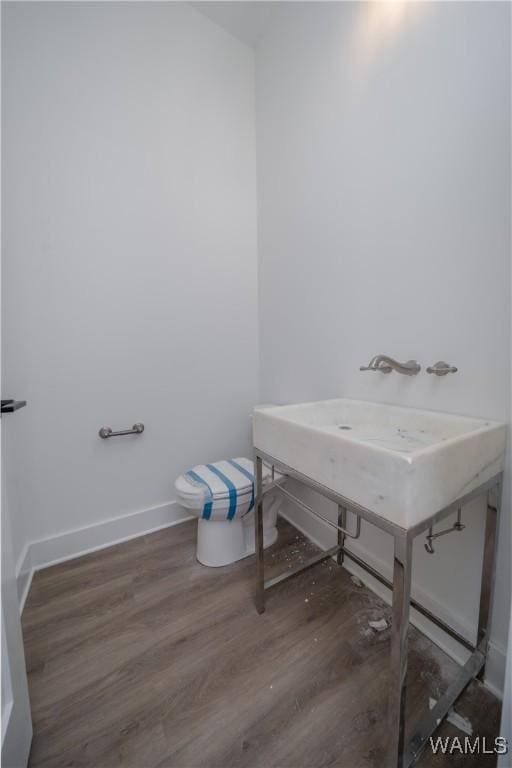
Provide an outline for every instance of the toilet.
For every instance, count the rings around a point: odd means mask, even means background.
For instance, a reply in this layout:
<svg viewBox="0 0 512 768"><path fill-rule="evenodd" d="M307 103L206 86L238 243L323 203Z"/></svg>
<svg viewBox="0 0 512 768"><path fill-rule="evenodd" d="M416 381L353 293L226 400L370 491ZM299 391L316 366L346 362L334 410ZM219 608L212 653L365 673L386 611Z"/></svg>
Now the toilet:
<svg viewBox="0 0 512 768"><path fill-rule="evenodd" d="M197 549L196 554L198 561L205 566L218 567L233 563L255 552L254 515L254 504L255 498L253 461L242 457L197 466L185 472L175 481L176 499L190 514L198 517ZM271 546L277 539L278 533L276 525L280 500L271 492L265 497L263 517L264 548ZM271 471L264 466L263 486L272 481ZM273 480L281 478L277 474Z"/></svg>

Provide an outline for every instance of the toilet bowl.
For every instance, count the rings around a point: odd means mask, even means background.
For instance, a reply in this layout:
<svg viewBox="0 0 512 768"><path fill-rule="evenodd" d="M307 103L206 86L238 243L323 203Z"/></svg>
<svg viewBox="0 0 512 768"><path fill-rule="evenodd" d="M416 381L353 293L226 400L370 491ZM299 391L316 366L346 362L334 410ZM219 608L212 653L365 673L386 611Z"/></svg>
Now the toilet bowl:
<svg viewBox="0 0 512 768"><path fill-rule="evenodd" d="M181 475L175 482L176 497L179 504L191 514L198 517L197 560L204 565L214 567L229 565L255 552L254 516L254 485L253 462L242 457L204 465L199 465ZM279 500L270 492L265 497L263 516L263 530L264 548L269 547L276 541L278 533L276 528ZM272 479L270 470L264 466L263 485L268 484Z"/></svg>

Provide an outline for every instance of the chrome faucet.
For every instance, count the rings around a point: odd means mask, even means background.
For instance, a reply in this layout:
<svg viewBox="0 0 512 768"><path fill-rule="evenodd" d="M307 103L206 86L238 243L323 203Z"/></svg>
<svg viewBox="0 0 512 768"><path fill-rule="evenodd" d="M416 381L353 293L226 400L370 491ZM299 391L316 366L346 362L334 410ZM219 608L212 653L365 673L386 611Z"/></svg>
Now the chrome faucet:
<svg viewBox="0 0 512 768"><path fill-rule="evenodd" d="M388 356L380 354L373 357L372 358L367 366L361 366L359 370L364 371L368 370L379 371L385 373L390 373L393 369L399 373L410 376L418 374L421 369L420 364L414 360L410 360L404 363L400 363Z"/></svg>

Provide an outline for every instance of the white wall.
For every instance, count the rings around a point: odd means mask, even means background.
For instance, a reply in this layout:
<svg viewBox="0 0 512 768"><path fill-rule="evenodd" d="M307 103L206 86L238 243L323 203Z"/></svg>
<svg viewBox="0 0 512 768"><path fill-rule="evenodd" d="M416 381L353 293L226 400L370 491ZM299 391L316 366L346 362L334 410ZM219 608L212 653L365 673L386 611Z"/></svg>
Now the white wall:
<svg viewBox="0 0 512 768"><path fill-rule="evenodd" d="M174 497L173 482L178 474L193 463L246 453L250 446L249 412L257 398L257 295L253 52L185 3L6 3L3 8L3 202L4 336L3 395L27 399L28 407L5 422L7 449L14 467L9 489L16 501L15 544L17 557L26 543L168 502ZM101 440L96 433L102 424L124 429L140 419L147 428L141 437Z"/></svg>
<svg viewBox="0 0 512 768"><path fill-rule="evenodd" d="M288 402L345 396L510 420L510 5L498 3L305 3L283 3L257 50L257 123L261 401ZM435 559L426 554L418 541L414 580L431 604L440 607L461 629L470 630L475 624L483 511L475 504L466 514L467 530L439 542ZM491 683L501 685L510 599L510 497L507 490L501 529L493 642L498 659ZM425 368L441 358L460 367L459 374L438 379L423 372L415 378L358 371L375 353L386 353L402 360L417 358ZM361 543L371 560L384 567L392 560L389 540L366 526ZM313 526L308 531L327 544L325 533Z"/></svg>

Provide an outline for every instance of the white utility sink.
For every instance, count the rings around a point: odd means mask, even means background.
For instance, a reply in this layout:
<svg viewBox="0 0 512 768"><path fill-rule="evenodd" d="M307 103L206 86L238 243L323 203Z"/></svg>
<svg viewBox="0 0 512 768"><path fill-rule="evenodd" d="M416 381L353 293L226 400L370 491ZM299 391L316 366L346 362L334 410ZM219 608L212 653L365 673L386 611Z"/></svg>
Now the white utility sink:
<svg viewBox="0 0 512 768"><path fill-rule="evenodd" d="M471 491L503 470L506 435L506 425L497 422L347 399L338 399L310 403L255 409L253 425L255 448L335 492L404 528L408 528L424 520Z"/></svg>

